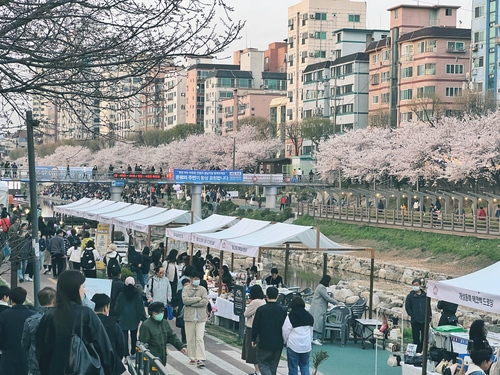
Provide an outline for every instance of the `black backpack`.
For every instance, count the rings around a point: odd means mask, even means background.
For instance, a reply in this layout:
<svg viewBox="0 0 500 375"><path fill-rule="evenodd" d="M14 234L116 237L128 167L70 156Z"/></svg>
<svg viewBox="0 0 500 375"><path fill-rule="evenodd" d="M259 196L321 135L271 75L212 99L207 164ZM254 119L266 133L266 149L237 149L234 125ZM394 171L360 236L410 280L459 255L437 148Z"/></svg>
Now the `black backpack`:
<svg viewBox="0 0 500 375"><path fill-rule="evenodd" d="M84 250L83 254L81 257L81 267L85 270L89 270L94 269L96 265L95 260L94 254L93 253L93 249L87 249L89 250Z"/></svg>
<svg viewBox="0 0 500 375"><path fill-rule="evenodd" d="M119 262L119 257L118 253L115 257L111 258L109 258L107 265L107 270L110 275L115 275L114 270L119 270L121 273L121 268Z"/></svg>

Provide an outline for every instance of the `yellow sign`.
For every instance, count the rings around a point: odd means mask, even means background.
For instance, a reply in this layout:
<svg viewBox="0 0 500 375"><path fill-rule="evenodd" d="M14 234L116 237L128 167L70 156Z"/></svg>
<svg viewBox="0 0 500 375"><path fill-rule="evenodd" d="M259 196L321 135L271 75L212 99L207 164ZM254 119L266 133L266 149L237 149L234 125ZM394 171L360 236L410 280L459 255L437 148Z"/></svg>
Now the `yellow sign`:
<svg viewBox="0 0 500 375"><path fill-rule="evenodd" d="M97 227L95 246L96 244L96 249L103 257L106 253L106 252L111 240L110 225L108 224L103 223L99 223Z"/></svg>

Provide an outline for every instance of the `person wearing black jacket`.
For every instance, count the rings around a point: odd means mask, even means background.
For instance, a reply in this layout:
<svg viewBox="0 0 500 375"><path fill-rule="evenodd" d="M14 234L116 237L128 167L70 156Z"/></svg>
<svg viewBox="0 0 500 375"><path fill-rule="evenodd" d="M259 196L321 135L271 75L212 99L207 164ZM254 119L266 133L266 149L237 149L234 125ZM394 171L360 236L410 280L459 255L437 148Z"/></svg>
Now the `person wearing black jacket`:
<svg viewBox="0 0 500 375"><path fill-rule="evenodd" d="M457 326L458 322L456 314L458 308L458 304L446 301L440 300L437 305L437 308L443 310L439 321L438 326L449 325Z"/></svg>
<svg viewBox="0 0 500 375"><path fill-rule="evenodd" d="M113 269L112 272L112 280L110 298L111 299L110 304L110 308L109 315L112 316L116 316L114 309L116 302L116 300L118 296L123 289L124 285L124 283L121 279L121 271L118 269Z"/></svg>
<svg viewBox="0 0 500 375"><path fill-rule="evenodd" d="M92 301L96 304L94 310L98 317L101 321L108 335L112 347L115 354L115 363L114 374L120 375L126 370L121 360L122 355L125 351L125 338L117 322L116 317L109 316L110 306L110 299L105 293L97 293L92 297Z"/></svg>
<svg viewBox="0 0 500 375"><path fill-rule="evenodd" d="M35 314L35 311L31 310L24 304L27 294L26 290L20 287L16 287L11 290L9 295L11 303L11 308L4 310L0 315L0 347L2 354L0 361L0 374L17 375L25 375L28 371L28 364L27 353L21 345L21 339L26 319Z"/></svg>
<svg viewBox="0 0 500 375"><path fill-rule="evenodd" d="M412 281L412 291L406 296L405 307L407 313L411 319L411 324L413 340L413 343L417 345L417 353L421 353L423 346L423 342L425 321L426 299L427 297L425 292L421 288L421 282L418 278Z"/></svg>
<svg viewBox="0 0 500 375"><path fill-rule="evenodd" d="M42 318L35 334L36 344L36 353L41 375L63 375L70 356L71 337L74 332L87 344L92 343L97 351L104 375L114 375L114 368L116 362L112 347L107 334L101 322L94 312L88 306L81 306L85 291L85 276L77 270L66 270L60 276L57 283L56 306L52 311L46 313Z"/></svg>
<svg viewBox="0 0 500 375"><path fill-rule="evenodd" d="M136 279L144 289L145 285L144 280L142 269L143 258L142 254L136 251L135 246L131 245L128 249L127 255L127 259L130 266L130 270L136 273Z"/></svg>
<svg viewBox="0 0 500 375"><path fill-rule="evenodd" d="M55 236L50 240L50 250L52 257L52 265L53 277L56 278L65 270L66 254L64 240L63 236L64 232L62 229L58 229Z"/></svg>
<svg viewBox="0 0 500 375"><path fill-rule="evenodd" d="M262 306L257 309L252 327L252 346L257 348L257 359L260 371L262 375L276 375L283 346L282 326L288 314L282 305L277 304L277 300L279 292L277 288L273 287L268 287L266 291L266 296L267 304Z"/></svg>

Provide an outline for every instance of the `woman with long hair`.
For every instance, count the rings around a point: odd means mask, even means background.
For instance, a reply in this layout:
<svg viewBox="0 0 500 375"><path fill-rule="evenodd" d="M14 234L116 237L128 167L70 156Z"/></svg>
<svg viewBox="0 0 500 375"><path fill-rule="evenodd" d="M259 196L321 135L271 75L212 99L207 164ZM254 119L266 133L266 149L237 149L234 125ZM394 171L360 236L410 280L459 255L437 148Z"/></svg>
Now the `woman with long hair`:
<svg viewBox="0 0 500 375"><path fill-rule="evenodd" d="M82 339L86 346L93 344L97 352L105 375L113 374L115 359L108 336L101 322L95 313L88 307L81 305L85 292L85 276L77 270L66 270L58 277L56 296L56 307L43 316L36 332L36 353L41 375L62 375L66 373L71 346L71 337L74 332Z"/></svg>
<svg viewBox="0 0 500 375"><path fill-rule="evenodd" d="M134 278L130 276L125 279L125 284L118 296L114 307L114 311L125 338L127 345L126 353L122 356L135 355L137 336L139 323L146 319L142 296L140 292L136 287ZM128 349L129 333L131 345L130 350Z"/></svg>
<svg viewBox="0 0 500 375"><path fill-rule="evenodd" d="M309 312L314 318L313 335L313 339L312 343L316 345L322 345L322 343L319 339L319 336L322 334L324 326L324 318L326 314L328 306L328 303L337 304L336 300L328 294L328 288L330 284L331 278L329 275L324 275L320 281L314 292Z"/></svg>
<svg viewBox="0 0 500 375"><path fill-rule="evenodd" d="M258 362L256 356L256 348L252 346L252 326L255 315L257 309L265 304L264 295L263 291L260 285L255 284L251 287L249 295L249 303L247 305L243 315L247 318L245 328L244 341L242 351L242 359L249 363L254 365L255 370L251 375L257 375L259 372Z"/></svg>

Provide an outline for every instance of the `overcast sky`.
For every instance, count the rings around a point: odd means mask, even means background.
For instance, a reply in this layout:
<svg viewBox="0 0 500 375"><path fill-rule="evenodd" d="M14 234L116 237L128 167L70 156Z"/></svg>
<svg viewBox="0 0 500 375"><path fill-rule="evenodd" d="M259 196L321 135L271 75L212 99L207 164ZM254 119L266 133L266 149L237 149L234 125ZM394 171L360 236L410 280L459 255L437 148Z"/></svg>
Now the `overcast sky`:
<svg viewBox="0 0 500 375"><path fill-rule="evenodd" d="M281 41L286 38L287 32L287 11L289 6L299 3L301 0L225 0L236 9L233 14L234 18L246 21L246 25L242 33L242 38L231 45L225 54L220 54L218 58L229 57L232 59L232 52L236 50L243 49L247 47L254 47L260 50L265 50L270 42ZM405 4L417 5L418 0L366 0L367 5L368 19L368 28L383 29L389 29L389 13L386 9L396 5ZM470 28L470 24L472 11L472 0L419 0L420 5L456 5L461 7L458 11L458 15L457 19L462 21L462 28Z"/></svg>

